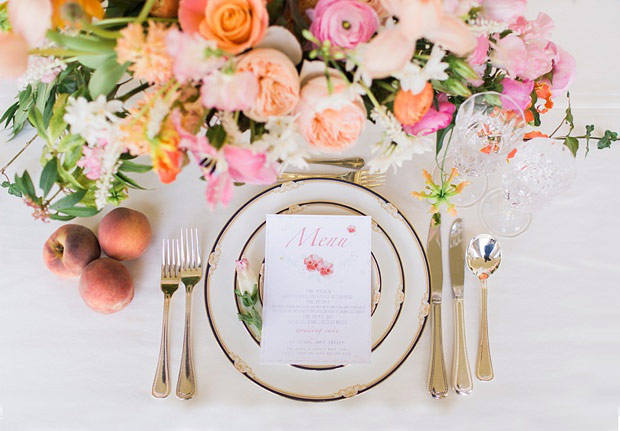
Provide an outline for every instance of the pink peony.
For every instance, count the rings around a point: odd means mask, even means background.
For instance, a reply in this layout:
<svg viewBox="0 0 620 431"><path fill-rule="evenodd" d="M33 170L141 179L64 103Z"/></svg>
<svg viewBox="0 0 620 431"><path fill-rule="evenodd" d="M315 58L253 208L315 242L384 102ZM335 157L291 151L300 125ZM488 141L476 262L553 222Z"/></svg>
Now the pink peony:
<svg viewBox="0 0 620 431"><path fill-rule="evenodd" d="M494 66L505 70L509 76L514 77L520 76L525 70L528 59L528 52L522 39L516 35L510 34L494 44L490 58L493 65Z"/></svg>
<svg viewBox="0 0 620 431"><path fill-rule="evenodd" d="M503 86L502 94L503 94L509 97L519 106L521 110L525 111L531 103L531 96L534 86L534 81L527 81L521 82L509 78L505 78L500 82Z"/></svg>
<svg viewBox="0 0 620 431"><path fill-rule="evenodd" d="M329 153L339 153L355 144L363 129L366 118L366 111L361 97L356 94L351 96L347 89L347 83L338 77L332 76L330 80L333 92L329 93L327 79L323 76L318 76L307 81L301 90L301 98L295 112L299 115L297 121L300 131L311 147Z"/></svg>
<svg viewBox="0 0 620 431"><path fill-rule="evenodd" d="M26 72L28 65L28 45L25 39L20 34L6 33L0 33L0 78L16 78Z"/></svg>
<svg viewBox="0 0 620 431"><path fill-rule="evenodd" d="M490 20L502 22L511 23L526 12L527 0L483 0L481 4L482 11L482 15L486 18Z"/></svg>
<svg viewBox="0 0 620 431"><path fill-rule="evenodd" d="M258 85L258 93L252 105L243 112L250 118L256 121L265 122L272 116L284 116L289 114L293 111L299 100L300 80L297 70L291 60L284 54L274 49L264 48L252 50L240 58L237 64L237 72L245 72L252 73L256 78Z"/></svg>
<svg viewBox="0 0 620 431"><path fill-rule="evenodd" d="M334 46L345 49L352 49L360 43L367 42L377 30L379 22L376 12L368 5L355 0L319 0L314 9L309 10L308 14L312 20L310 31L320 42L328 41Z"/></svg>
<svg viewBox="0 0 620 431"><path fill-rule="evenodd" d="M253 104L258 94L258 83L256 77L250 72L245 72L225 73L220 71L216 71L203 79L203 84L201 90L202 104L208 108L214 108L226 111L235 111L249 109Z"/></svg>
<svg viewBox="0 0 620 431"><path fill-rule="evenodd" d="M411 59L416 44L410 42L401 32L396 29L388 29L381 32L369 42L363 51L361 62L363 70L374 79L384 78L392 75L402 70Z"/></svg>
<svg viewBox="0 0 620 431"><path fill-rule="evenodd" d="M423 136L431 134L448 126L452 120L452 116L456 108L453 104L449 102L447 96L444 94L440 94L437 98L437 110L433 105L427 112L418 122L412 125L402 127L408 134L416 136Z"/></svg>
<svg viewBox="0 0 620 431"><path fill-rule="evenodd" d="M555 54L553 69L553 76L550 88L554 95L564 92L571 84L574 78L576 67L576 63L574 57L569 53L554 43L551 43L551 48Z"/></svg>
<svg viewBox="0 0 620 431"><path fill-rule="evenodd" d="M223 57L219 57L206 55L208 51L218 49L215 42L206 40L198 34L190 34L174 29L169 31L165 40L167 52L173 59L173 73L175 77L179 82L183 83L189 80L198 81L204 78L209 74L222 67L227 60Z"/></svg>

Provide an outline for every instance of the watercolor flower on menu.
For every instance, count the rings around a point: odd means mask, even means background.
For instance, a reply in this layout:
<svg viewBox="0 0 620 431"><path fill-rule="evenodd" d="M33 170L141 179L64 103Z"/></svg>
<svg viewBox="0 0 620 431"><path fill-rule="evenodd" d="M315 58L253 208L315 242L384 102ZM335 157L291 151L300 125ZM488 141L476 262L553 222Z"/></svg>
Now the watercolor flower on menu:
<svg viewBox="0 0 620 431"><path fill-rule="evenodd" d="M304 259L304 264L306 268L307 271L316 271L323 263L323 259L315 254L310 255Z"/></svg>
<svg viewBox="0 0 620 431"><path fill-rule="evenodd" d="M372 7L356 0L319 0L314 9L309 9L307 13L311 20L310 31L320 42L329 41L331 45L339 48L348 49L354 48L360 43L367 42L377 30L379 23L378 16Z"/></svg>
<svg viewBox="0 0 620 431"><path fill-rule="evenodd" d="M197 33L206 39L215 41L220 49L231 54L238 54L252 47L261 40L268 26L269 17L264 0L181 0L178 13L179 22L184 32L191 34Z"/></svg>
<svg viewBox="0 0 620 431"><path fill-rule="evenodd" d="M324 277L327 277L333 274L333 264L329 262L323 261L321 261L321 262L316 269L319 274Z"/></svg>
<svg viewBox="0 0 620 431"><path fill-rule="evenodd" d="M288 115L293 111L299 100L300 82L298 73L292 61L284 54L274 49L264 48L250 50L239 59L236 66L237 72L249 72L255 76L258 87L257 94L249 108L244 108L244 114L255 121L265 122L274 116L278 117Z"/></svg>
<svg viewBox="0 0 620 431"><path fill-rule="evenodd" d="M297 123L302 134L311 147L327 153L339 153L355 144L363 129L366 118L366 110L360 96L351 92L346 82L337 76L330 76L330 84L324 76L318 76L306 81L301 90L299 103L295 109L298 116Z"/></svg>

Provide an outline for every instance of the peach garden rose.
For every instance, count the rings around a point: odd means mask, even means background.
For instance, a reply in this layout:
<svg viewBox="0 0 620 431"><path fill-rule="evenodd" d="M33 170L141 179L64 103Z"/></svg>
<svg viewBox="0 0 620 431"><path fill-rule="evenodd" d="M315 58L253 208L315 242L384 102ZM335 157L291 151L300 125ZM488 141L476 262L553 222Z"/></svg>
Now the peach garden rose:
<svg viewBox="0 0 620 431"><path fill-rule="evenodd" d="M268 25L269 18L264 0L181 0L178 16L183 31L191 34L198 33L206 39L215 41L220 49L232 54L238 54L252 47L262 39Z"/></svg>
<svg viewBox="0 0 620 431"><path fill-rule="evenodd" d="M348 84L343 80L335 75L330 78L332 91L330 95L327 79L321 75L308 80L301 89L300 98L296 111L299 116L297 121L300 131L311 147L326 153L340 153L355 144L363 129L366 117L366 111L360 96L356 95L352 97L347 90Z"/></svg>
<svg viewBox="0 0 620 431"><path fill-rule="evenodd" d="M237 65L237 72L251 72L256 76L258 83L258 94L251 107L243 112L250 118L256 121L265 122L272 116L283 116L291 113L299 101L300 79L297 71L290 59L284 54L274 49L255 49L242 56Z"/></svg>

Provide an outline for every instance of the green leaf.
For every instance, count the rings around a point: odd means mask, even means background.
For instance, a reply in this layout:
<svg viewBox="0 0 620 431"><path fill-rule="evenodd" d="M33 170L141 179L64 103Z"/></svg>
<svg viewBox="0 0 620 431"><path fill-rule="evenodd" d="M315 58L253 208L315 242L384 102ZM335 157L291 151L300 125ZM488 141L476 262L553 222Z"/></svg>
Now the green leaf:
<svg viewBox="0 0 620 431"><path fill-rule="evenodd" d="M618 140L618 133L610 131L611 130L606 130L603 137L599 139L597 146L598 149L602 149L610 147L612 143Z"/></svg>
<svg viewBox="0 0 620 431"><path fill-rule="evenodd" d="M69 221L74 219L75 217L76 216L66 215L62 215L58 213L54 213L56 214L49 214L49 218L52 220L63 221Z"/></svg>
<svg viewBox="0 0 620 431"><path fill-rule="evenodd" d="M92 207L76 206L60 209L58 211L65 214L77 217L90 217L96 215L100 211L96 208Z"/></svg>
<svg viewBox="0 0 620 431"><path fill-rule="evenodd" d="M448 132L453 128L453 124L450 124L445 128L438 131L436 137L436 154L439 154L443 146L443 142Z"/></svg>
<svg viewBox="0 0 620 431"><path fill-rule="evenodd" d="M129 66L129 61L123 64L119 64L114 56L109 59L100 66L93 74L88 85L89 92L92 99L96 99L100 95L107 95L116 85Z"/></svg>
<svg viewBox="0 0 620 431"><path fill-rule="evenodd" d="M585 138L586 140L586 152L585 156L587 156L589 152L590 148L590 143L592 132L594 131L595 127L594 125L587 125L585 126L586 130Z"/></svg>
<svg viewBox="0 0 620 431"><path fill-rule="evenodd" d="M65 113L65 109L69 95L65 93L58 95L53 105L52 114L49 125L49 135L52 142L56 141L60 136L66 129L67 125L63 118Z"/></svg>
<svg viewBox="0 0 620 431"><path fill-rule="evenodd" d="M76 178L70 173L65 170L62 165L63 164L59 164L58 167L58 173L60 177L65 183L69 183L72 187L78 190L80 190L84 189L84 186L78 182Z"/></svg>
<svg viewBox="0 0 620 431"><path fill-rule="evenodd" d="M46 197L54 184L58 177L57 167L58 161L55 157L47 162L42 172L40 177L39 186L43 193L43 197Z"/></svg>
<svg viewBox="0 0 620 431"><path fill-rule="evenodd" d="M207 136L209 140L209 143L217 149L220 149L223 145L227 135L224 129L221 125L222 124L218 124L211 127L207 130Z"/></svg>
<svg viewBox="0 0 620 431"><path fill-rule="evenodd" d="M65 158L63 162L63 166L65 170L69 171L73 169L82 156L82 146L75 146L69 151L65 153Z"/></svg>
<svg viewBox="0 0 620 431"><path fill-rule="evenodd" d="M147 190L135 182L134 180L118 171L117 173L113 175L119 180L129 187L132 188L142 190Z"/></svg>
<svg viewBox="0 0 620 431"><path fill-rule="evenodd" d="M103 66L110 58L114 57L114 53L107 53L109 54L97 55L86 55L78 56L77 59L79 63L89 68L93 69L97 69Z"/></svg>
<svg viewBox="0 0 620 431"><path fill-rule="evenodd" d="M114 51L115 45L115 41L91 36L71 36L52 31L48 31L46 37L52 41L63 47L73 50L81 51L87 53L105 53Z"/></svg>
<svg viewBox="0 0 620 431"><path fill-rule="evenodd" d="M34 106L30 111L28 118L29 122L35 127L39 136L49 141L46 129L44 125L42 115L40 111Z"/></svg>
<svg viewBox="0 0 620 431"><path fill-rule="evenodd" d="M8 125L13 118L15 114L19 107L19 104L20 103L16 102L8 108L4 113L0 119L0 123L5 122L5 128L9 126Z"/></svg>
<svg viewBox="0 0 620 431"><path fill-rule="evenodd" d="M119 168L119 170L126 172L130 172L143 173L150 171L153 167L151 165L141 164L133 162L127 160L123 160Z"/></svg>
<svg viewBox="0 0 620 431"><path fill-rule="evenodd" d="M58 142L57 147L57 151L62 153L71 152L75 147L80 147L84 144L84 140L81 136L77 135L66 135Z"/></svg>
<svg viewBox="0 0 620 431"><path fill-rule="evenodd" d="M564 145L570 150L574 157L575 157L579 148L579 142L577 138L571 137L566 137L564 141Z"/></svg>
<svg viewBox="0 0 620 431"><path fill-rule="evenodd" d="M50 205L50 209L60 210L72 207L79 203L86 194L86 190L80 190L76 192L63 197Z"/></svg>

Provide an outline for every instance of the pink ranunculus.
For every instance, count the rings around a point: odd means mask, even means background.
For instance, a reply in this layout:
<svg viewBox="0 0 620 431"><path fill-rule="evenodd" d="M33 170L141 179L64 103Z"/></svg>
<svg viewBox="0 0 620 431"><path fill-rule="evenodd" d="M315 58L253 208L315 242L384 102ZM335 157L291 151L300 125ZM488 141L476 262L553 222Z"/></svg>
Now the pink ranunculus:
<svg viewBox="0 0 620 431"><path fill-rule="evenodd" d="M527 58L524 69L516 76L526 80L535 80L541 76L551 71L553 66L553 61L555 54L549 42L542 39L533 39L535 40L530 40L525 43Z"/></svg>
<svg viewBox="0 0 620 431"><path fill-rule="evenodd" d="M534 86L534 81L527 81L521 82L506 77L500 82L503 86L502 94L510 97L524 112L531 103L531 96ZM510 109L510 107L506 107L504 108Z"/></svg>
<svg viewBox="0 0 620 431"><path fill-rule="evenodd" d="M484 35L479 35L476 39L476 46L473 51L468 58L468 63L472 66L478 66L486 63L490 43L487 35L483 34Z"/></svg>
<svg viewBox="0 0 620 431"><path fill-rule="evenodd" d="M456 108L448 99L445 94L440 94L437 98L437 109L433 106L427 112L418 122L412 125L402 127L408 134L416 136L423 136L431 134L448 126L452 120L452 116Z"/></svg>
<svg viewBox="0 0 620 431"><path fill-rule="evenodd" d="M7 12L10 24L13 32L24 37L30 47L37 46L44 38L47 31L51 26L52 10L52 5L50 0L13 0L8 2L7 7Z"/></svg>
<svg viewBox="0 0 620 431"><path fill-rule="evenodd" d="M486 19L502 22L511 23L526 12L527 0L485 0L481 2L482 14Z"/></svg>
<svg viewBox="0 0 620 431"><path fill-rule="evenodd" d="M551 18L547 14L540 12L535 20L528 20L522 16L518 17L509 27L514 33L521 36L524 40L535 39L549 39L554 28L554 24Z"/></svg>
<svg viewBox="0 0 620 431"><path fill-rule="evenodd" d="M314 9L308 11L312 21L310 28L311 33L320 41L329 41L333 46L345 49L352 49L360 43L367 42L377 30L379 22L376 12L368 5L355 0L319 0Z"/></svg>
<svg viewBox="0 0 620 431"><path fill-rule="evenodd" d="M574 79L576 67L576 61L572 55L554 43L551 43L551 47L556 55L554 59L552 83L550 85L550 89L554 95L564 92L570 85Z"/></svg>
<svg viewBox="0 0 620 431"><path fill-rule="evenodd" d="M0 78L16 78L26 72L28 65L28 45L26 41L21 35L12 33L0 33Z"/></svg>
<svg viewBox="0 0 620 431"><path fill-rule="evenodd" d="M339 153L355 144L363 129L366 118L366 111L362 99L358 94L352 95L347 90L347 83L337 76L332 76L330 80L333 92L329 93L327 79L323 76L318 76L307 81L301 90L301 98L296 110L298 115L297 123L301 133L311 147L327 153Z"/></svg>
<svg viewBox="0 0 620 431"><path fill-rule="evenodd" d="M363 70L373 79L385 78L394 74L402 70L411 59L415 48L415 44L410 42L401 32L396 29L386 29L373 38L365 47L363 51L361 62Z"/></svg>
<svg viewBox="0 0 620 431"><path fill-rule="evenodd" d="M293 63L286 55L274 49L262 48L251 50L239 59L237 65L237 72L250 72L256 77L258 85L258 94L250 108L245 110L244 114L255 121L266 122L270 117L288 115L293 111L299 100L300 82L299 75Z"/></svg>
<svg viewBox="0 0 620 431"><path fill-rule="evenodd" d="M217 49L216 43L205 39L198 34L190 34L173 29L168 32L166 39L166 48L168 53L173 59L173 73L175 77L179 82L183 83L189 80L198 81L202 79L212 72L222 67L226 61L225 57L207 56L206 54L209 49L213 50Z"/></svg>
<svg viewBox="0 0 620 431"><path fill-rule="evenodd" d="M503 38L493 45L493 49L490 58L491 62L494 66L505 70L509 76L514 77L520 76L525 70L528 60L528 53L524 41L516 35L510 34Z"/></svg>
<svg viewBox="0 0 620 431"><path fill-rule="evenodd" d="M233 181L251 184L271 184L275 182L277 178L277 170L275 165L267 164L265 153L255 152L251 149L227 144L222 147L221 152L228 165L228 171Z"/></svg>
<svg viewBox="0 0 620 431"><path fill-rule="evenodd" d="M203 84L201 88L201 95L203 105L208 108L214 108L226 111L236 111L249 109L255 101L258 94L258 83L256 77L250 72L242 72L228 73L217 71L203 78Z"/></svg>

